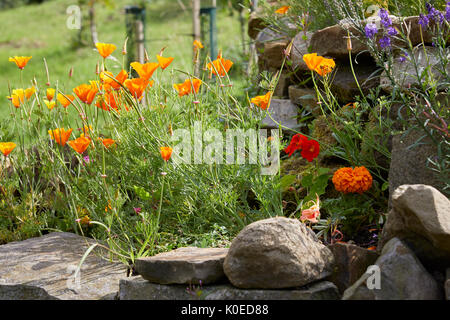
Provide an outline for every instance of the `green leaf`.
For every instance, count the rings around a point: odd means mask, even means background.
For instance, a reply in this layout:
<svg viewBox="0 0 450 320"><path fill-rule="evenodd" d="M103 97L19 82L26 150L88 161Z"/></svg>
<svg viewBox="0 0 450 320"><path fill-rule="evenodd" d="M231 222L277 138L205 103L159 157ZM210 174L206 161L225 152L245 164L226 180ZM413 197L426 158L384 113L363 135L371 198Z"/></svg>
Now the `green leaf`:
<svg viewBox="0 0 450 320"><path fill-rule="evenodd" d="M280 181L280 187L283 191L285 190L293 184L296 178L296 176L294 175L286 175L282 177Z"/></svg>
<svg viewBox="0 0 450 320"><path fill-rule="evenodd" d="M387 181L385 182L384 182L381 188L382 192L383 191L387 190L389 186L389 182Z"/></svg>
<svg viewBox="0 0 450 320"><path fill-rule="evenodd" d="M146 191L143 187L135 186L134 185L134 190L138 197L145 201L150 199L150 193Z"/></svg>
<svg viewBox="0 0 450 320"><path fill-rule="evenodd" d="M313 184L313 177L310 173L310 175L307 175L302 178L301 182L302 186L306 188L312 186Z"/></svg>

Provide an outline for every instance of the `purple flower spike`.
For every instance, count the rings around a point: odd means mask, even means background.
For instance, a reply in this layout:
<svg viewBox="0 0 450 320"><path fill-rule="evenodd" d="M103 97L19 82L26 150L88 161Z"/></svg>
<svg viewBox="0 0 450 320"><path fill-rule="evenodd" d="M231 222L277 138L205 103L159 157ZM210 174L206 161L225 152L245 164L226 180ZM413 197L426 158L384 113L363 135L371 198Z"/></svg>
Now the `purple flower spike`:
<svg viewBox="0 0 450 320"><path fill-rule="evenodd" d="M397 35L398 32L397 31L394 27L390 27L387 29L387 33L389 36L393 36Z"/></svg>
<svg viewBox="0 0 450 320"><path fill-rule="evenodd" d="M448 3L447 1L445 12L445 19L450 22L450 0Z"/></svg>
<svg viewBox="0 0 450 320"><path fill-rule="evenodd" d="M392 25L392 21L389 16L389 14L386 10L382 8L379 12L379 16L381 19L381 24L386 28L390 27Z"/></svg>
<svg viewBox="0 0 450 320"><path fill-rule="evenodd" d="M83 159L88 165L90 163L90 159L88 155L87 155L83 157Z"/></svg>
<svg viewBox="0 0 450 320"><path fill-rule="evenodd" d="M420 14L418 24L421 25L424 30L428 27L429 23L429 19L428 16L426 16L422 14Z"/></svg>
<svg viewBox="0 0 450 320"><path fill-rule="evenodd" d="M409 56L408 53L407 54L406 52L402 54L399 58L400 63L404 63L405 62L407 57Z"/></svg>
<svg viewBox="0 0 450 320"><path fill-rule="evenodd" d="M140 207L136 207L138 208L133 208L136 214L139 214L141 212L142 208Z"/></svg>
<svg viewBox="0 0 450 320"><path fill-rule="evenodd" d="M378 31L377 27L374 23L370 23L365 26L365 33L366 37L370 39L374 37L377 33Z"/></svg>
<svg viewBox="0 0 450 320"><path fill-rule="evenodd" d="M387 36L382 37L379 41L380 47L383 49L389 48L391 45L391 39Z"/></svg>

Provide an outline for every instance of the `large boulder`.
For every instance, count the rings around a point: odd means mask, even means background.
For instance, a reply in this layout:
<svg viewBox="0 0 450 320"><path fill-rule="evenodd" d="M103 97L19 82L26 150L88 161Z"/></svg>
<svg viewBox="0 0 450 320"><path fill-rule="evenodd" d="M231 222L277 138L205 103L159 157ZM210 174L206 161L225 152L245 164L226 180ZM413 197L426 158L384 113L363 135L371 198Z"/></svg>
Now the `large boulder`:
<svg viewBox="0 0 450 320"><path fill-rule="evenodd" d="M45 300L49 299L80 300L115 299L119 289L119 280L126 277L127 270L123 264L107 262L98 255L106 253L96 249L88 255L82 266L79 276L75 277L75 271L86 251L94 241L71 233L61 233L55 232L37 238L33 238L19 242L13 242L0 246L0 300Z"/></svg>
<svg viewBox="0 0 450 320"><path fill-rule="evenodd" d="M260 70L268 70L271 68L279 69L282 65L283 61L285 58L285 50L291 40L290 32L296 29L296 26L289 22L284 20L280 22L281 29L268 26L259 32L255 40L255 44L258 56L258 64Z"/></svg>
<svg viewBox="0 0 450 320"><path fill-rule="evenodd" d="M223 262L228 251L226 248L207 248L183 247L169 252L161 253L151 257L137 259L135 264L136 270L143 278L154 283L165 284L207 284L219 281L225 277L223 270Z"/></svg>
<svg viewBox="0 0 450 320"><path fill-rule="evenodd" d="M446 267L450 266L450 200L433 187L420 184L414 185L403 185L397 188L392 196L392 208L389 213L382 232L379 247L394 237L401 239L409 245L426 267L444 272Z"/></svg>
<svg viewBox="0 0 450 320"><path fill-rule="evenodd" d="M248 34L251 39L256 39L260 31L266 27L267 27L267 25L263 18L256 12L252 12L249 17L248 24Z"/></svg>
<svg viewBox="0 0 450 320"><path fill-rule="evenodd" d="M443 190L443 183L437 174L428 167L428 158L433 157L438 154L437 147L430 138L424 136L424 131L412 130L411 131L393 136L392 141L391 159L388 178L390 197L398 187L405 184L421 184L433 186L439 190ZM415 143L420 140L421 144Z"/></svg>
<svg viewBox="0 0 450 320"><path fill-rule="evenodd" d="M307 66L303 59L304 55L309 53L308 50L310 45L310 41L313 33L308 31L309 32L301 32L296 35L293 39L293 43L291 51L291 55L290 58L292 62L292 68L296 71L309 71Z"/></svg>
<svg viewBox="0 0 450 320"><path fill-rule="evenodd" d="M374 264L380 255L377 252L360 247L352 244L344 243L337 243L327 246L332 252L335 258L335 266L334 271L329 280L337 286L340 292L344 292L349 287L357 281L366 271L369 266Z"/></svg>
<svg viewBox="0 0 450 320"><path fill-rule="evenodd" d="M265 128L274 129L278 129L279 127L278 123L282 125L282 129L288 130L289 129L296 129L299 125L297 121L298 113L298 107L289 100L285 99L272 99L268 110L268 114L262 121L262 126Z"/></svg>
<svg viewBox="0 0 450 320"><path fill-rule="evenodd" d="M313 231L296 219L290 219L282 217L276 217L255 222L245 227L236 237L233 241L224 262L224 271L231 283L238 288L273 289L299 287L319 280L330 275L332 270L334 260L333 253L318 240Z"/></svg>
<svg viewBox="0 0 450 320"><path fill-rule="evenodd" d="M318 103L317 96L315 89L309 88L303 88L297 85L292 85L288 87L289 98L293 104L301 106L306 110L312 113L316 117L322 115L322 111Z"/></svg>
<svg viewBox="0 0 450 320"><path fill-rule="evenodd" d="M332 283L327 281L321 281L307 286L290 290L283 289L283 290L239 289L231 286L225 286L217 290L206 296L205 300L336 300L340 299L340 296L336 286Z"/></svg>
<svg viewBox="0 0 450 320"><path fill-rule="evenodd" d="M199 286L177 285L166 285L151 283L138 276L120 280L120 286L119 299L122 300L335 300L340 298L338 291L335 285L330 282L325 281L312 284L312 285L290 290L257 290L239 289L227 284Z"/></svg>
<svg viewBox="0 0 450 320"><path fill-rule="evenodd" d="M343 299L346 300L439 300L443 298L443 294L442 289L431 275L427 271L411 250L402 241L397 238L392 238L384 247L380 256L377 260L375 264L379 269L378 276L376 270L366 273L344 292ZM370 278L379 276L379 282L380 286L377 288L377 283ZM372 285L369 290L368 282Z"/></svg>
<svg viewBox="0 0 450 320"><path fill-rule="evenodd" d="M331 84L331 90L339 101L344 104L351 102L355 102L355 97L361 95L358 84L365 95L369 93L371 89L378 87L380 83L379 76L375 75L378 68L373 60L367 57L366 58L360 57L357 64L355 60L353 63L353 67L358 83L356 82L350 65L347 60L341 61L342 62L337 61L335 71L333 75L333 81Z"/></svg>
<svg viewBox="0 0 450 320"><path fill-rule="evenodd" d="M350 34L352 46L352 55L360 54L369 49L364 43L363 39L365 35L360 33L350 22L344 19L338 24L316 31L311 38L310 44L311 48L311 52L317 52L318 55L334 57L335 58L343 58L348 57L348 51L347 42L348 34ZM418 23L419 17L415 16L400 18L393 16L389 16L393 22L393 26L399 30L402 30L404 34L409 34L409 40L414 47L422 42L420 27ZM379 16L373 16L366 19L363 25L370 23L374 23L380 31L381 27L381 20ZM423 37L425 44L431 44L433 35L430 28L422 32ZM406 41L394 40L393 43L396 47L401 47L408 48ZM376 39L381 38L383 33L379 32Z"/></svg>
<svg viewBox="0 0 450 320"><path fill-rule="evenodd" d="M441 62L442 60L439 55L438 48L430 47L418 47L414 49L414 64L409 57L404 60L400 60L398 56L395 58L391 68L391 76L397 86L398 85L403 88L408 88L412 86L416 87L423 85L418 81L423 78L423 73L426 68L429 68L433 80L438 82L446 79L447 76L450 72L450 64L447 64L446 69L444 70ZM388 76L384 70L380 79L380 84L383 89L388 92L392 92L393 90L392 80ZM447 49L446 56L450 55L450 49ZM446 88L446 84L442 84L442 89Z"/></svg>

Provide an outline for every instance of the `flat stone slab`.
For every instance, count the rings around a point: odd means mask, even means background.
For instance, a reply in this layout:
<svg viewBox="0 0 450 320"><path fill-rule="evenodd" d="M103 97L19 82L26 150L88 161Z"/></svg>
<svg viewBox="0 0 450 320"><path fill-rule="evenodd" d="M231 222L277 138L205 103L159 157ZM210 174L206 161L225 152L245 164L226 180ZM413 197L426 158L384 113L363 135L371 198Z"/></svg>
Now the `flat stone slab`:
<svg viewBox="0 0 450 320"><path fill-rule="evenodd" d="M153 283L166 284L198 284L200 283L205 284L214 283L223 279L225 276L223 269L223 262L228 252L228 248L209 248L183 247L172 251L159 254L152 257L141 258L136 260L135 267L137 272L145 279Z"/></svg>
<svg viewBox="0 0 450 320"><path fill-rule="evenodd" d="M289 100L287 99L272 99L269 106L268 111L269 114L262 120L262 127L270 129L278 129L281 123L283 130L288 130L295 129L299 127L297 120L298 114L298 107Z"/></svg>
<svg viewBox="0 0 450 320"><path fill-rule="evenodd" d="M119 300L124 300L334 300L339 299L339 295L337 287L330 282L325 281L316 283L307 287L291 290L257 290L239 289L227 284L202 286L174 285L165 285L152 283L147 281L141 277L139 276L120 280Z"/></svg>
<svg viewBox="0 0 450 320"><path fill-rule="evenodd" d="M79 277L75 278L75 271L85 252L93 242L87 243L86 238L70 233L60 233L57 232L19 242L13 242L0 246L0 300L82 300L115 299L119 290L119 280L126 277L126 267L120 263L110 263L99 256L100 251L96 248L91 252L82 265Z"/></svg>

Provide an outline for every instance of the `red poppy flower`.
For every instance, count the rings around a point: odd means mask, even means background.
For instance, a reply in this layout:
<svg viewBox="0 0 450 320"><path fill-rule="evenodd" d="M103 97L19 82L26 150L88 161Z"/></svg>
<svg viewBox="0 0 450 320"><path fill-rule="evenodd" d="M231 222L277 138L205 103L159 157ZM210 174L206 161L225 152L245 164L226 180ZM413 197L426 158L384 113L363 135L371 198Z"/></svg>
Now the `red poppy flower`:
<svg viewBox="0 0 450 320"><path fill-rule="evenodd" d="M319 155L320 151L320 146L318 142L314 140L305 140L307 141L303 141L301 156L305 159L310 162Z"/></svg>
<svg viewBox="0 0 450 320"><path fill-rule="evenodd" d="M304 137L306 136L299 134L297 134L293 136L290 143L288 147L286 147L284 151L289 155L289 158L296 150L301 149L302 149L303 145L304 142L307 141L307 137Z"/></svg>

